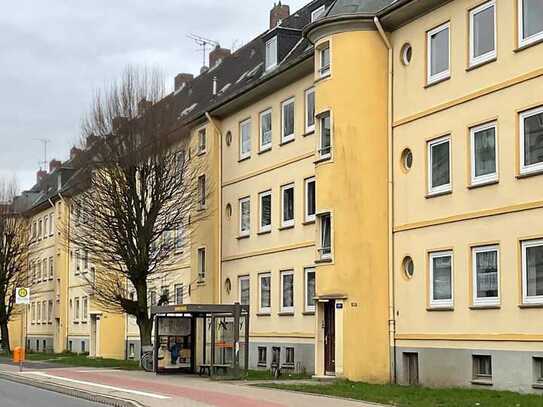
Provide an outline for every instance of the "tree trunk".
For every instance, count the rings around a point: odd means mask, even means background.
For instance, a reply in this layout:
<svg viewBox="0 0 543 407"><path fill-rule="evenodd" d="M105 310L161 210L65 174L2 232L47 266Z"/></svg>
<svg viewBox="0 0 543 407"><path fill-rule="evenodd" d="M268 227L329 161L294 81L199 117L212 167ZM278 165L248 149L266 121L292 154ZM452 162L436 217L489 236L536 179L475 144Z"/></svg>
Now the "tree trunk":
<svg viewBox="0 0 543 407"><path fill-rule="evenodd" d="M153 324L153 320L146 315L137 319L137 323L139 328L140 334L140 341L142 347L147 346L151 346L151 340Z"/></svg>
<svg viewBox="0 0 543 407"><path fill-rule="evenodd" d="M9 332L8 323L7 321L3 321L1 322L0 323L0 332L1 338L2 350L9 352L11 351L10 344Z"/></svg>

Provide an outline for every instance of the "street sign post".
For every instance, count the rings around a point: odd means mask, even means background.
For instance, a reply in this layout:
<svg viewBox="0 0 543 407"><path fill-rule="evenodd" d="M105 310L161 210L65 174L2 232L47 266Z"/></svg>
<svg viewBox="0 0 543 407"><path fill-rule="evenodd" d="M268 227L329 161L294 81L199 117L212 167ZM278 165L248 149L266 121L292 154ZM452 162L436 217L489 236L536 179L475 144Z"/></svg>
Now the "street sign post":
<svg viewBox="0 0 543 407"><path fill-rule="evenodd" d="M19 359L19 368L22 373L23 367L23 361L26 355L26 337L25 332L27 321L27 309L30 302L30 289L23 287L17 287L16 290L16 305L22 305L24 310L23 312L23 316L21 319L21 345L22 353Z"/></svg>

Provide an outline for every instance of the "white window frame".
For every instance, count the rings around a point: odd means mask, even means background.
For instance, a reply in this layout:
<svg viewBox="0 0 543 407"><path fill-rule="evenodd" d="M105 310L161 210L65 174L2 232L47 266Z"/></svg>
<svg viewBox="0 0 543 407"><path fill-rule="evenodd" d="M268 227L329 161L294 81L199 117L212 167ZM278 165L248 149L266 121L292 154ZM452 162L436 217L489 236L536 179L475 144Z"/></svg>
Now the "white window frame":
<svg viewBox="0 0 543 407"><path fill-rule="evenodd" d="M207 189L207 185L206 184L207 178L205 174L200 174L197 179L198 185L198 209L201 210L205 209L207 204L207 195L206 197Z"/></svg>
<svg viewBox="0 0 543 407"><path fill-rule="evenodd" d="M327 110L322 112L317 115L317 119L319 124L319 144L318 155L320 159L327 159L331 158L332 153L333 135L333 131L332 116L331 111ZM322 123L327 116L329 118L330 126L330 142L329 149L328 153L323 153L324 150L323 145L323 140L322 136L323 132L323 127Z"/></svg>
<svg viewBox="0 0 543 407"><path fill-rule="evenodd" d="M543 295L535 296L527 296L528 290L527 274L526 261L526 249L532 247L538 247L543 246L543 239L539 239L537 240L527 240L521 242L522 274L522 286L523 304L543 304Z"/></svg>
<svg viewBox="0 0 543 407"><path fill-rule="evenodd" d="M51 324L53 320L53 316L54 310L53 300L48 300L47 304L48 308L48 323Z"/></svg>
<svg viewBox="0 0 543 407"><path fill-rule="evenodd" d="M316 217L316 179L315 177L311 177L304 180L304 216L305 222L311 222L315 221ZM312 181L315 185L314 191L315 199L315 213L311 214L308 213L309 209L309 190L308 186Z"/></svg>
<svg viewBox="0 0 543 407"><path fill-rule="evenodd" d="M278 37L274 36L266 42L265 47L265 70L268 71L272 69L277 66L278 62L278 49L277 45L278 43L277 38Z"/></svg>
<svg viewBox="0 0 543 407"><path fill-rule="evenodd" d="M259 151L262 152L269 150L272 148L273 140L273 122L272 109L270 108L260 113L259 118ZM264 133L262 123L263 125L263 117L267 115L271 116L270 117L271 128L270 131L270 139L269 143L265 144L263 144L263 139Z"/></svg>
<svg viewBox="0 0 543 407"><path fill-rule="evenodd" d="M88 297L82 297L81 304L82 302L82 307L81 321L84 323L86 323L88 319L88 305L89 307Z"/></svg>
<svg viewBox="0 0 543 407"><path fill-rule="evenodd" d="M294 226L295 222L295 215L296 211L295 204L295 184L293 183L292 183L281 186L281 191L281 227L285 228L286 227L290 227ZM289 189L293 189L293 218L289 220L285 220L285 210L284 212L285 206L285 192Z"/></svg>
<svg viewBox="0 0 543 407"><path fill-rule="evenodd" d="M205 154L207 151L207 129L208 128L204 127L198 130L198 154Z"/></svg>
<svg viewBox="0 0 543 407"><path fill-rule="evenodd" d="M48 238L49 234L49 217L50 216L46 215L43 220L43 238L46 239Z"/></svg>
<svg viewBox="0 0 543 407"><path fill-rule="evenodd" d="M273 215L272 208L273 202L272 193L271 189L263 192L262 191L259 195L259 231L262 232L267 232L271 231ZM271 197L270 198L270 224L268 225L263 225L263 213L264 215L263 208L262 199L267 196Z"/></svg>
<svg viewBox="0 0 543 407"><path fill-rule="evenodd" d="M445 251L433 252L429 253L429 287L430 303L430 307L435 308L449 308L454 306L454 258L452 250L447 250ZM434 270L433 259L443 257L451 257L451 299L439 300L434 299L433 285L434 280L433 276Z"/></svg>
<svg viewBox="0 0 543 407"><path fill-rule="evenodd" d="M294 270L284 270L280 272L280 284L281 288L280 293L281 293L280 304L280 309L282 313L294 313L295 305L295 277ZM292 306L284 306L284 277L292 275Z"/></svg>
<svg viewBox="0 0 543 407"><path fill-rule="evenodd" d="M179 283L174 285L174 296L175 296L174 300L176 304L176 305L180 305L184 303L184 285L183 283ZM181 292L181 298L179 298L178 293L179 289Z"/></svg>
<svg viewBox="0 0 543 407"><path fill-rule="evenodd" d="M261 273L263 274L259 274L258 281L258 285L259 289L258 294L258 305L259 313L264 314L269 314L271 313L272 303L272 274L270 273ZM268 278L269 276L270 282L270 287L269 285L270 293L270 306L268 307L262 307L262 279L264 278Z"/></svg>
<svg viewBox="0 0 543 407"><path fill-rule="evenodd" d="M451 41L450 22L447 22L427 32L427 83L430 84L449 78L451 75ZM432 43L432 37L436 34L448 29L448 69L439 73L432 75L431 71Z"/></svg>
<svg viewBox="0 0 543 407"><path fill-rule="evenodd" d="M285 143L295 139L295 126L296 122L295 115L296 110L295 109L295 98L293 97L286 100L281 103L281 143ZM293 105L293 130L291 134L285 134L285 108L290 105Z"/></svg>
<svg viewBox="0 0 543 407"><path fill-rule="evenodd" d="M315 88L313 87L311 88L306 90L304 94L305 103L304 107L304 117L305 133L307 134L313 132L314 132L315 128L316 120L316 115L313 116L313 123L311 126L308 121L309 107L309 96L311 95L315 96ZM314 104L313 110L315 114L316 108L316 103L315 103ZM314 103L315 99L314 97Z"/></svg>
<svg viewBox="0 0 543 407"><path fill-rule="evenodd" d="M320 78L324 78L330 76L331 74L331 52L330 43L328 42L324 42L324 43L317 47L318 51L318 58L319 76ZM329 61L328 65L323 65L323 54L325 50L328 50L329 56Z"/></svg>
<svg viewBox="0 0 543 407"><path fill-rule="evenodd" d="M451 144L452 144L450 134L427 142L428 166L428 194L431 195L443 193L452 191L452 158L451 154L452 148ZM435 187L433 187L432 182L432 148L437 145L441 144L447 142L448 142L449 148L449 183Z"/></svg>
<svg viewBox="0 0 543 407"><path fill-rule="evenodd" d="M54 213L51 213L49 216L49 232L50 236L53 236L54 234Z"/></svg>
<svg viewBox="0 0 543 407"><path fill-rule="evenodd" d="M251 120L250 118L240 122L239 127L239 148L240 160L242 160L250 157L251 155L251 129L252 125ZM248 126L249 148L247 152L243 152L243 127Z"/></svg>
<svg viewBox="0 0 543 407"><path fill-rule="evenodd" d="M331 212L324 212L318 214L319 224L318 223L319 231L319 241L318 256L320 260L331 260L333 256L333 227L332 216ZM324 217L329 217L330 221L330 242L329 253L324 253L323 238L323 223L322 221Z"/></svg>
<svg viewBox="0 0 543 407"><path fill-rule="evenodd" d="M306 267L304 270L304 304L305 312L315 312L316 310L316 304L310 305L308 302L308 275L309 273L313 273L315 278L315 294L316 292L316 271L315 267Z"/></svg>
<svg viewBox="0 0 543 407"><path fill-rule="evenodd" d="M239 201L239 236L246 236L250 235L251 227L251 207L250 196L245 196L247 197L240 198ZM243 230L242 217L242 209L244 204L248 204L249 206L249 217L248 228L247 230Z"/></svg>
<svg viewBox="0 0 543 407"><path fill-rule="evenodd" d="M472 268L473 300L473 305L498 305L500 302L501 290L500 277L501 279L500 268L500 251L498 245L493 245L489 246L481 246L472 248ZM497 279L498 295L495 297L485 297L479 298L477 295L478 290L477 283L477 253L485 253L487 252L497 252Z"/></svg>
<svg viewBox="0 0 543 407"><path fill-rule="evenodd" d="M74 300L74 322L78 323L80 320L80 305L81 305L79 297L75 297Z"/></svg>
<svg viewBox="0 0 543 407"><path fill-rule="evenodd" d="M543 30L529 37L524 38L524 22L523 18L524 10L524 5L523 0L518 0L518 42L520 47L524 47L536 42L543 40Z"/></svg>
<svg viewBox="0 0 543 407"><path fill-rule="evenodd" d="M323 17L326 11L326 7L324 4L319 7L311 12L311 22L317 21L319 19Z"/></svg>
<svg viewBox="0 0 543 407"><path fill-rule="evenodd" d="M242 281L247 281L249 285L249 304L248 304L249 306L251 302L250 291L250 276L246 275L244 276L239 276L238 279L238 301L241 305L242 304L241 300L242 296Z"/></svg>
<svg viewBox="0 0 543 407"><path fill-rule="evenodd" d="M520 144L520 173L524 175L536 172L543 171L543 161L539 163L528 165L525 164L525 119L543 113L543 106L519 113L520 132L519 130Z"/></svg>
<svg viewBox="0 0 543 407"><path fill-rule="evenodd" d="M198 280L201 282L205 281L207 277L207 257L206 248L204 247L198 247L197 252ZM201 258L201 256L202 258L201 253L203 253L203 262Z"/></svg>
<svg viewBox="0 0 543 407"><path fill-rule="evenodd" d="M498 179L499 160L498 153L498 133L497 122L493 122L470 128L471 159L471 185L480 185L488 183L497 181ZM494 173L478 176L475 175L475 162L476 158L475 149L475 135L480 132L487 130L494 128L495 146L495 158L496 172Z"/></svg>
<svg viewBox="0 0 543 407"><path fill-rule="evenodd" d="M469 45L470 65L471 67L476 66L493 59L497 57L497 36L496 13L496 4L495 0L492 0L473 9L469 13ZM475 56L474 53L475 52L474 41L475 28L474 19L475 15L480 13L490 8L493 8L493 26L494 46L493 50L479 56Z"/></svg>

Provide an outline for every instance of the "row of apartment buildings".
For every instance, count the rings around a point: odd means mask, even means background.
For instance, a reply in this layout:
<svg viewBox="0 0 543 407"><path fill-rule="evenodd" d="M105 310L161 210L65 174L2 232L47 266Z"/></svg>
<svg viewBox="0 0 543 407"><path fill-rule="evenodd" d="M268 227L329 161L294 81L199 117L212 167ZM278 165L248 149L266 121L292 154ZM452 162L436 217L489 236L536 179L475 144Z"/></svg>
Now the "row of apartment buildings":
<svg viewBox="0 0 543 407"><path fill-rule="evenodd" d="M536 0L315 0L291 15L287 5L274 5L268 30L234 53L218 47L210 55L210 67L197 76L179 74L169 101L179 108L178 128L188 128L197 158L208 163L201 187L211 190L206 217L166 279L150 283L154 296L168 291L171 303L241 303L251 305L250 367L269 367L273 361L288 368L302 367L318 376L333 375L356 380L448 386L485 386L531 392L543 388L543 334L539 322L543 314L543 197L543 2ZM38 197L31 211L38 242L34 245L32 272L37 282L27 328L30 349L88 351L92 356L137 357L139 349L136 325L127 317L108 313L94 304L78 274L93 272L84 255L62 245L54 226L70 217L71 164L53 162L52 170L34 189Z"/></svg>

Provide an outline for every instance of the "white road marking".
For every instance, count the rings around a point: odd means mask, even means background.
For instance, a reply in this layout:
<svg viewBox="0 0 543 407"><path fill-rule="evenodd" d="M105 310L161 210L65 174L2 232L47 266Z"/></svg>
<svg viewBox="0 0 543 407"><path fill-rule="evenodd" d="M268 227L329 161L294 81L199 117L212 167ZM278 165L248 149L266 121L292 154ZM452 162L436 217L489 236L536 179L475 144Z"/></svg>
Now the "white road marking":
<svg viewBox="0 0 543 407"><path fill-rule="evenodd" d="M47 378L55 379L71 383L78 384L100 388L109 390L118 391L125 393L163 400L170 399L170 397L158 394L151 393L134 390L127 389L106 385L83 381L72 379L56 376L41 372L25 372L26 374L30 374Z"/></svg>

